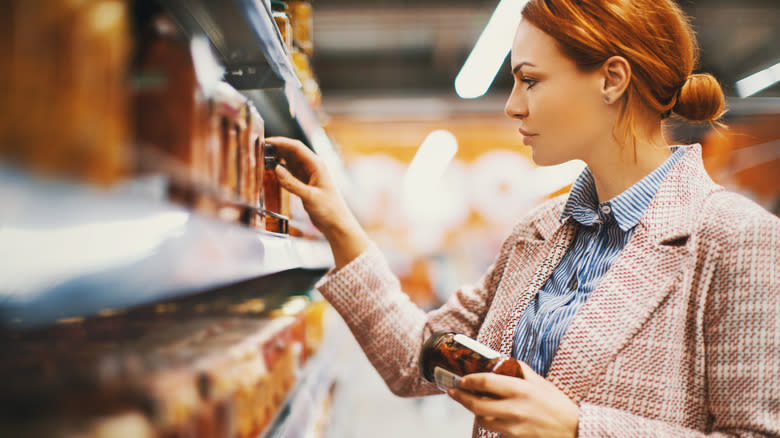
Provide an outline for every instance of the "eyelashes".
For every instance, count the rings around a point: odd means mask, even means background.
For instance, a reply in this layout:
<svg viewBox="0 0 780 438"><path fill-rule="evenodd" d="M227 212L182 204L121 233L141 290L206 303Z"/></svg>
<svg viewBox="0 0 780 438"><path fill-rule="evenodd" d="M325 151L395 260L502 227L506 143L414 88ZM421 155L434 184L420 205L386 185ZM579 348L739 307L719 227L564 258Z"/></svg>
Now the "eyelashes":
<svg viewBox="0 0 780 438"><path fill-rule="evenodd" d="M520 82L524 83L527 85L527 89L530 89L534 87L538 82L537 80L531 78L525 77L524 77L520 79Z"/></svg>

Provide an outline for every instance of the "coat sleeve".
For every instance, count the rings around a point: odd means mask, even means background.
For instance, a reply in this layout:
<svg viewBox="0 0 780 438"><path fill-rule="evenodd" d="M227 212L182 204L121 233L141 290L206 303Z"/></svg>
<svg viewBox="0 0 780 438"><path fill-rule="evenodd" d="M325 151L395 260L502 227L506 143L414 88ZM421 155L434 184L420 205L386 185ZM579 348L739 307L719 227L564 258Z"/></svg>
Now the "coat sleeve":
<svg viewBox="0 0 780 438"><path fill-rule="evenodd" d="M715 201L715 212L704 220L709 223L703 237L718 252L704 310L704 351L706 367L706 405L709 415L709 434L637 415L617 409L586 403L580 405L579 437L634 436L682 437L713 436L760 437L780 437L780 220L746 200L728 194Z"/></svg>
<svg viewBox="0 0 780 438"><path fill-rule="evenodd" d="M455 331L474 337L483 321L503 272L510 251L516 238L511 236L504 243L497 259L476 284L458 289L441 308L426 313L409 300L408 296L402 292L399 281L393 273L378 248L373 244L361 255L339 270L328 274L315 286L342 317L372 364L377 370L393 393L400 396L418 396L441 392L436 387L421 378L418 368L418 357L423 342L434 332L440 330Z"/></svg>
<svg viewBox="0 0 780 438"><path fill-rule="evenodd" d="M713 282L705 312L705 345L708 407L713 417L713 429L729 432L739 435L780 436L780 271L780 220L748 201L740 198L740 202L721 201L732 206L724 216L728 218L730 234L723 233L720 263L715 268Z"/></svg>

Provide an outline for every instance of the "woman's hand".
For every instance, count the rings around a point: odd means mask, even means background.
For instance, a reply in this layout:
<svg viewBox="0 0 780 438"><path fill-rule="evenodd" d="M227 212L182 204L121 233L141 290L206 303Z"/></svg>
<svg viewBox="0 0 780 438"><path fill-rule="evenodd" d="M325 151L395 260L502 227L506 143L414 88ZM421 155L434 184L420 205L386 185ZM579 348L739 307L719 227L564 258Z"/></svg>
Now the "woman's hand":
<svg viewBox="0 0 780 438"><path fill-rule="evenodd" d="M467 375L460 379L458 385L459 389L451 389L448 393L452 398L474 413L478 425L488 430L501 433L503 437L576 437L579 412L578 406L551 383L530 369L526 364L522 364L525 379L510 377L492 373L480 373ZM488 393L496 397L474 395L473 392Z"/></svg>
<svg viewBox="0 0 780 438"><path fill-rule="evenodd" d="M369 239L349 209L322 160L300 141L282 137L268 137L265 142L276 145L278 154L285 164L276 167L276 174L281 186L300 198L312 222L323 234L330 243L337 268L340 268L362 253L369 246Z"/></svg>

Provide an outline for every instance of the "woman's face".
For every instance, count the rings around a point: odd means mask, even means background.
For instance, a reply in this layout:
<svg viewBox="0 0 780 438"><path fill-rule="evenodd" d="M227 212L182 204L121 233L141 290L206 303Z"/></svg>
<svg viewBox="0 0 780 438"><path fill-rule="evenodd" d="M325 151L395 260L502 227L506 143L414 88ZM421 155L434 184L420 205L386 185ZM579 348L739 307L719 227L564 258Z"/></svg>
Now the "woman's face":
<svg viewBox="0 0 780 438"><path fill-rule="evenodd" d="M615 120L614 109L605 103L603 91L604 77L600 69L588 73L579 71L574 62L564 56L559 50L554 39L523 19L518 27L512 48L511 61L514 78L514 87L504 109L507 115L519 121L519 131L523 137L523 143L532 148L534 161L539 165L550 165L562 163L574 159L580 159L588 162L611 137Z"/></svg>

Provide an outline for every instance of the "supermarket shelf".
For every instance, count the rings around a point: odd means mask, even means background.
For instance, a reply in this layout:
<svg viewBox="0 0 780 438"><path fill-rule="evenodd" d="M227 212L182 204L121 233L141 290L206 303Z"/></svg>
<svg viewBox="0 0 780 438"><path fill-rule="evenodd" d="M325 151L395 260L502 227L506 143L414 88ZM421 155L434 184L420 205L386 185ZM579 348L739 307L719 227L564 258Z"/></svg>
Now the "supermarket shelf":
<svg viewBox="0 0 780 438"><path fill-rule="evenodd" d="M203 0L159 0L188 36L205 36L217 52L219 60L225 67L225 80L250 98L263 116L268 134L302 138L310 142L313 130L319 127L319 122L306 101L302 98L301 85L297 78L267 3L263 0L229 0L218 2ZM302 119L298 117L299 112L304 115Z"/></svg>
<svg viewBox="0 0 780 438"><path fill-rule="evenodd" d="M332 385L336 384L338 379L342 377L340 373L342 364L339 359L343 357L344 341L350 336L347 327L335 314L332 310L326 319L325 337L319 350L306 363L301 371L299 380L287 396L275 417L259 438L305 438L309 436L312 425Z"/></svg>
<svg viewBox="0 0 780 438"><path fill-rule="evenodd" d="M159 0L163 6L178 23L185 33L192 37L202 35L209 39L219 56L220 61L226 68L226 80L239 89L284 88L286 84L300 86L282 43L280 35L271 15L270 6L265 0L230 0L220 1L198 0Z"/></svg>
<svg viewBox="0 0 780 438"><path fill-rule="evenodd" d="M25 328L48 324L60 319L92 315L103 310L126 308L191 295L218 287L293 269L324 271L334 264L326 241L301 239L267 233L210 218L171 204L165 198L166 180L160 176L134 180L111 190L36 178L5 167L0 170L0 261L0 327Z"/></svg>
<svg viewBox="0 0 780 438"><path fill-rule="evenodd" d="M283 136L300 139L322 157L331 171L341 183L341 189L345 188L346 175L340 159L322 127L322 123L302 92L300 84L271 14L269 2L265 0L230 0L220 1L198 0L159 0L188 36L205 36L217 52L219 60L226 68L225 80L239 90L253 102L264 119L266 134L270 136Z"/></svg>

